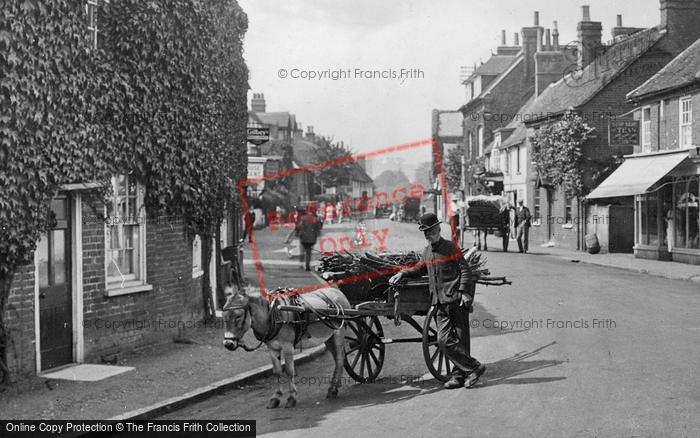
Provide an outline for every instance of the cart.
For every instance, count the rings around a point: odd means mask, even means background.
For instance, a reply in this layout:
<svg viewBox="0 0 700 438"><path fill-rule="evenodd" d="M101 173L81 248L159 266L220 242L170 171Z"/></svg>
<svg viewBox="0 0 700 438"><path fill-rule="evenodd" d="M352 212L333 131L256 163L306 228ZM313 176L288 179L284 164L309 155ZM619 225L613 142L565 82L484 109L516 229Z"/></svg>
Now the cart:
<svg viewBox="0 0 700 438"><path fill-rule="evenodd" d="M399 265L395 261L402 256L396 253L379 256L366 253L355 266L361 268L343 271L330 271L322 269L329 266L328 258L322 259L321 273L328 282L343 291L353 308L344 310L329 308L317 313L334 314L332 318L343 318L346 324L344 369L353 379L361 383L370 383L378 377L383 367L386 345L395 343L420 342L427 367L431 374L440 381L448 381L454 366L438 347L436 309L431 304L428 277L406 281L396 285L389 285L389 279ZM464 255L477 280L470 285L474 289L477 283L492 285L511 284L503 278L489 278L489 273L474 248ZM405 321L416 330L420 336L402 339L390 339L385 337L379 316L392 320L396 326ZM305 309L281 305L279 310L300 311ZM413 257L417 262L417 254L411 253L409 259ZM425 317L420 323L415 317ZM404 264L408 260L404 256L401 260Z"/></svg>
<svg viewBox="0 0 700 438"><path fill-rule="evenodd" d="M511 219L510 214L513 208L508 198L501 196L489 196L480 195L465 198L466 212L466 221L464 229L476 232L476 239L478 243L478 249L481 249L481 234L484 234L484 250L487 250L486 237L488 232L496 232L502 239L504 252L507 251L510 232L510 227Z"/></svg>

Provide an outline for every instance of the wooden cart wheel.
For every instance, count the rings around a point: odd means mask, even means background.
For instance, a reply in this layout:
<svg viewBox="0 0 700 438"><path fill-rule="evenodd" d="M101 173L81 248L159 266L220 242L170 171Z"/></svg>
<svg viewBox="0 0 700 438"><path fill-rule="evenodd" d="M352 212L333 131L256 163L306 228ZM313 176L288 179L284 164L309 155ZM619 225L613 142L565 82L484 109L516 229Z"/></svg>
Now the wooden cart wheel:
<svg viewBox="0 0 700 438"><path fill-rule="evenodd" d="M356 381L362 383L368 383L374 381L380 373L384 362L385 346L382 341L384 334L379 318L376 316L365 316L358 318L346 321L345 344L345 358L344 367L348 374Z"/></svg>
<svg viewBox="0 0 700 438"><path fill-rule="evenodd" d="M436 318L437 308L433 305L429 310L424 322L423 331L423 351L425 360L429 371L437 380L445 382L449 380L454 367L453 363L449 360L439 348L437 340L437 323Z"/></svg>

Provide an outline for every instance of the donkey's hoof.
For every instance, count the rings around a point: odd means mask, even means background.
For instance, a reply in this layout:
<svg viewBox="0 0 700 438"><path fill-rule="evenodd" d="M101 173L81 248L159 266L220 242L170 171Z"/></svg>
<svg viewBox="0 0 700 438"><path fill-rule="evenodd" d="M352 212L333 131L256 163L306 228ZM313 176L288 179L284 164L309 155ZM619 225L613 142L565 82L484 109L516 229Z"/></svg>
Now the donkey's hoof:
<svg viewBox="0 0 700 438"><path fill-rule="evenodd" d="M267 409L273 409L279 407L280 403L280 400L276 398L272 399L271 399L267 407Z"/></svg>
<svg viewBox="0 0 700 438"><path fill-rule="evenodd" d="M328 390L326 397L327 398L331 399L332 398L336 398L338 394L338 388L336 387L330 387Z"/></svg>
<svg viewBox="0 0 700 438"><path fill-rule="evenodd" d="M285 406L285 408L293 408L295 407L297 402L296 398L292 397L289 397Z"/></svg>

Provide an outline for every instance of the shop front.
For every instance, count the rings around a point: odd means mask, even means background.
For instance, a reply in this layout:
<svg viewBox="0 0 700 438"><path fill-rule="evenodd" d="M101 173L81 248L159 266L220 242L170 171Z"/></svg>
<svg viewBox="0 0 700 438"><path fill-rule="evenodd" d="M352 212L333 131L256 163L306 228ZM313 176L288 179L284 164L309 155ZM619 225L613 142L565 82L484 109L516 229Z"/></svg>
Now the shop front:
<svg viewBox="0 0 700 438"><path fill-rule="evenodd" d="M689 264L700 265L700 210L698 206L700 199L700 158L693 149L683 149L649 154L628 156L626 161L607 179L586 198L596 199L625 196L634 196L635 217L634 226L634 253L637 258L680 262Z"/></svg>

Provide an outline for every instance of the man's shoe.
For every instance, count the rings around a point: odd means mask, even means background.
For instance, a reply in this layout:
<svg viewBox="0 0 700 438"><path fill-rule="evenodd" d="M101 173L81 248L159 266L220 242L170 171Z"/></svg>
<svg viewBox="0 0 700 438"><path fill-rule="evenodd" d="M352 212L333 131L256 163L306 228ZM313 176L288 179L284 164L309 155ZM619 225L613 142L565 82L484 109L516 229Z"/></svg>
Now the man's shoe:
<svg viewBox="0 0 700 438"><path fill-rule="evenodd" d="M454 389L459 388L465 385L465 383L464 378L460 377L453 376L449 381L444 384L444 388L447 389Z"/></svg>
<svg viewBox="0 0 700 438"><path fill-rule="evenodd" d="M466 388L470 388L474 386L479 380L486 370L486 366L482 364L476 369L476 370L469 375L464 386Z"/></svg>

